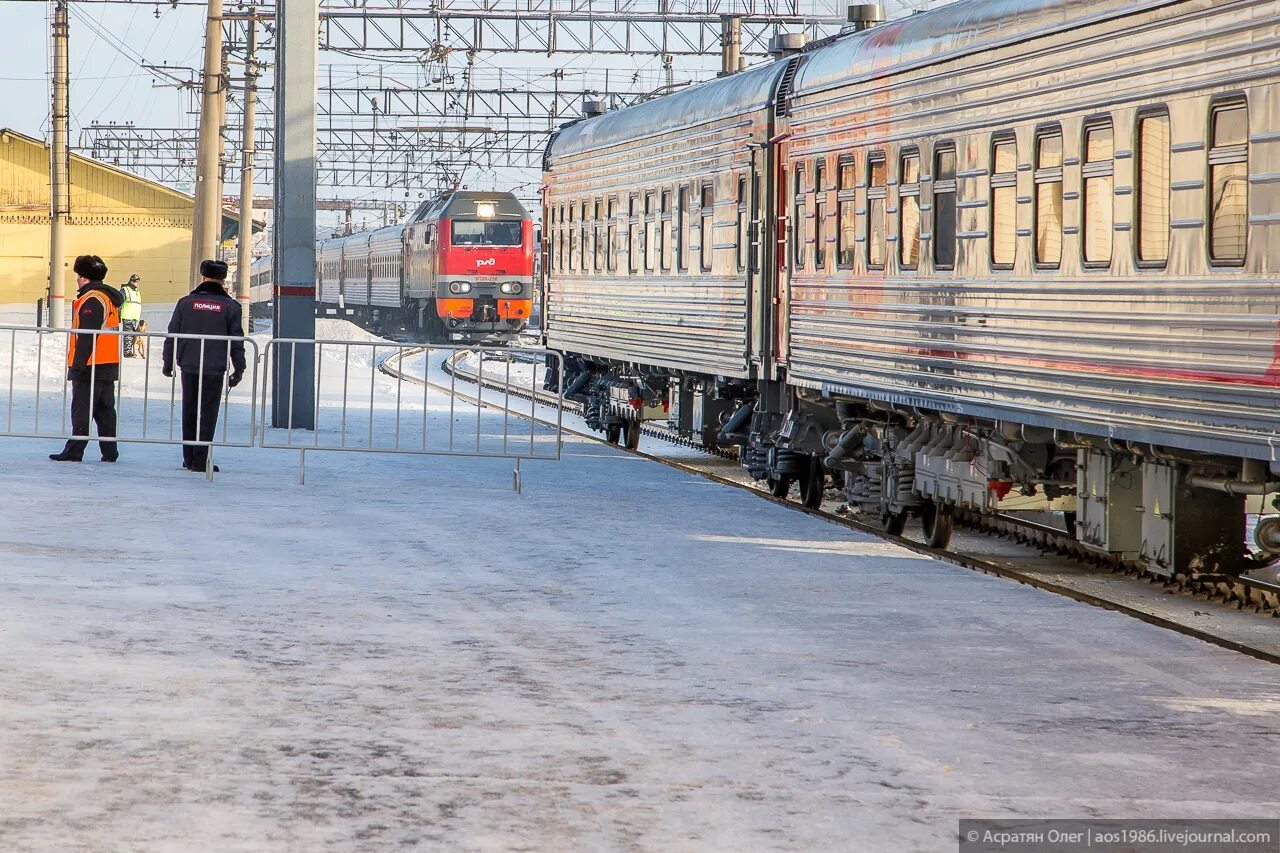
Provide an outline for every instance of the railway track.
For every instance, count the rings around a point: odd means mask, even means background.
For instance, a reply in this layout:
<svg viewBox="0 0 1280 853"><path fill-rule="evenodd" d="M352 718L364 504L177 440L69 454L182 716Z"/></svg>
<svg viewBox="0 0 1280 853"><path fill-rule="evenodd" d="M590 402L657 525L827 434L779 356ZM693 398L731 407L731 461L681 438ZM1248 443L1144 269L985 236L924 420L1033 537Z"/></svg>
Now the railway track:
<svg viewBox="0 0 1280 853"><path fill-rule="evenodd" d="M1123 561L1107 561L1084 551L1074 539L1052 526L1007 515L987 517L971 513L957 514L957 535L947 549L934 548L908 537L888 534L877 523L849 513L838 501L828 500L817 510L774 496L748 479L738 466L724 467L725 452L713 454L662 426L650 423L643 426L641 434L678 446L694 448L707 455L710 464L615 446L618 450L730 486L740 488L793 510L890 541L910 550L974 570L1013 580L1095 606L1120 612L1158 626L1273 663L1280 663L1280 634L1269 617L1280 616L1280 585L1249 578L1206 576L1154 577ZM483 398L483 390L500 391L536 404L555 405L557 396L508 387L465 370L446 359L441 368L453 379L477 385L480 397L453 390L462 400L504 412L501 404ZM427 348L414 348L383 359L378 368L392 377L450 392L450 388L400 368L405 357L422 354ZM572 430L577 437L606 444L606 440L588 431ZM555 422L520 412L519 416L554 429ZM565 400L565 412L581 415L581 406ZM1214 609L1207 613L1194 608L1199 601L1215 603ZM993 548L992 542L1004 543L1004 548Z"/></svg>

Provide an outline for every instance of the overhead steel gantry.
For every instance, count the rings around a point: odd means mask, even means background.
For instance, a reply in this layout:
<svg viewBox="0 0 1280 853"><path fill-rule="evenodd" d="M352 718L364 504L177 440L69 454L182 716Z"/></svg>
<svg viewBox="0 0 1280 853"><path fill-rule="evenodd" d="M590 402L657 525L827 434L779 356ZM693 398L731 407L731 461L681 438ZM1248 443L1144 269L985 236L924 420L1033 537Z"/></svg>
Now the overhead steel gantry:
<svg viewBox="0 0 1280 853"><path fill-rule="evenodd" d="M716 67L684 61L676 84L672 58L718 56L726 16L737 19L743 56L761 56L775 30L804 31L815 37L835 32L841 21L814 13L816 5L795 0L442 0L322 0L319 10L320 48L382 63L358 67L324 63L317 83L319 186L409 189L445 186L472 168L521 172L501 177L520 183L537 170L548 135L564 121L579 116L583 99L602 100L611 109L714 75ZM250 2L225 9L222 17L227 64L223 77L229 100L228 119L221 130L229 152L239 147L245 73L253 73L262 127L257 128L258 181L272 181L274 95L266 69L274 62L276 5ZM196 130L92 123L81 134L79 150L165 183L186 183L194 180ZM662 60L663 68L485 68L481 53L635 55ZM239 181L240 157L223 156L223 180ZM248 68L241 62L251 26L257 32L257 53ZM181 79L181 69L161 67L156 70L184 89L196 86Z"/></svg>
<svg viewBox="0 0 1280 853"><path fill-rule="evenodd" d="M317 140L317 186L329 187L439 188L467 166L537 169L545 144L547 131L540 129L474 125L388 128L319 126ZM192 181L196 157L197 131L185 128L146 128L127 125L94 124L82 131L79 149L94 158L168 184ZM256 149L263 158L256 174L268 184L274 179L270 158L275 149L275 133L272 127L258 127L255 134ZM225 164L227 182L239 181L239 164L231 160ZM241 128L232 123L227 134L235 137Z"/></svg>
<svg viewBox="0 0 1280 853"><path fill-rule="evenodd" d="M767 54L769 38L783 27L792 32L806 31L812 39L830 33L842 20L810 11L818 6L794 0L692 0L683 3L664 0L328 0L320 4L320 49L361 52L382 51L413 52L435 61L453 53L501 52L506 53L685 56L718 55L724 18L737 17L741 26L741 53L747 57ZM223 14L226 21L274 18L274 5L259 5Z"/></svg>
<svg viewBox="0 0 1280 853"><path fill-rule="evenodd" d="M577 117L584 97L605 99L611 107L624 106L652 95L659 76L624 70L572 71L527 69L411 69L328 66L317 95L319 176L322 186L347 187L364 186L417 188L438 183L419 174L437 168L452 177L467 165L506 169L537 169L548 135L567 118ZM80 132L78 151L168 184L193 181L196 130L93 122ZM269 155L274 151L274 134L269 123L255 128L256 149L264 158L257 177L270 181ZM240 139L242 111L233 108L222 134L229 140ZM256 87L263 111L270 117L275 94L268 84ZM230 182L238 182L241 164L236 157L224 158L224 178ZM233 82L228 91L233 107L239 102L240 89Z"/></svg>

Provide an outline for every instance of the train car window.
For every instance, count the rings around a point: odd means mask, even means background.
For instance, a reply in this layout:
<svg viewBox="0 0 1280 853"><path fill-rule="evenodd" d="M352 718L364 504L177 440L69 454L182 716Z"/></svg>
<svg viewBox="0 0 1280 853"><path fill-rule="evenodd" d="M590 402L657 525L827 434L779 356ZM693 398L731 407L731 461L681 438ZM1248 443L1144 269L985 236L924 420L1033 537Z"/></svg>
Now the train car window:
<svg viewBox="0 0 1280 853"><path fill-rule="evenodd" d="M1137 259L1140 266L1163 267L1168 259L1170 238L1171 182L1170 153L1170 121L1167 111L1139 115L1137 138L1137 160L1136 214L1138 237L1136 244Z"/></svg>
<svg viewBox="0 0 1280 853"><path fill-rule="evenodd" d="M603 204L598 198L594 203L594 244L595 252L594 271L603 272L607 269L607 248L608 244L605 229L606 223L603 217Z"/></svg>
<svg viewBox="0 0 1280 853"><path fill-rule="evenodd" d="M933 211L934 219L932 239L934 269L954 269L956 254L956 151L951 143L937 145L934 155Z"/></svg>
<svg viewBox="0 0 1280 853"><path fill-rule="evenodd" d="M919 262L921 226L920 189L920 153L916 151L908 151L900 155L899 223L899 266L905 270L916 270Z"/></svg>
<svg viewBox="0 0 1280 853"><path fill-rule="evenodd" d="M838 204L837 249L837 267L841 269L853 269L854 257L856 242L856 201L855 194L856 180L855 163L852 156L846 156L838 162Z"/></svg>
<svg viewBox="0 0 1280 853"><path fill-rule="evenodd" d="M997 269L1011 269L1015 258L1017 238L1016 229L1016 170L1017 166L1016 143L1013 137L996 138L993 144L991 184L991 265Z"/></svg>
<svg viewBox="0 0 1280 853"><path fill-rule="evenodd" d="M814 259L815 269L825 269L826 265L827 218L826 210L825 171L823 160L815 161L814 172L815 208L814 227L815 236L814 243Z"/></svg>
<svg viewBox="0 0 1280 853"><path fill-rule="evenodd" d="M557 228L556 239L557 243L556 258L556 269L560 272L564 272L566 268L567 253L565 244L566 240L566 214L565 207L562 203L559 208L559 214L557 218Z"/></svg>
<svg viewBox="0 0 1280 853"><path fill-rule="evenodd" d="M569 255L568 260L569 271L577 271L578 245L578 232L575 225L575 221L576 205L570 204L568 207L568 218L567 222L568 238L567 242Z"/></svg>
<svg viewBox="0 0 1280 853"><path fill-rule="evenodd" d="M807 233L805 215L806 209L805 202L804 169L800 166L796 166L794 181L793 237L793 262L796 269L804 268L807 239Z"/></svg>
<svg viewBox="0 0 1280 853"><path fill-rule="evenodd" d="M739 176L737 183L737 232L736 237L737 259L737 269L742 272L746 268L750 237L749 232L749 218L747 187L747 180L745 176Z"/></svg>
<svg viewBox="0 0 1280 853"><path fill-rule="evenodd" d="M676 260L678 271L683 273L688 267L688 235L686 231L686 224L689 207L689 198L690 188L682 185L678 190L676 213L675 237L677 242L676 251Z"/></svg>
<svg viewBox="0 0 1280 853"><path fill-rule="evenodd" d="M883 152L875 151L868 156L867 221L867 257L868 267L872 269L884 269L886 253L886 197L887 163Z"/></svg>
<svg viewBox="0 0 1280 853"><path fill-rule="evenodd" d="M1083 174L1084 179L1082 247L1085 265L1092 267L1109 267L1112 255L1113 235L1114 182L1113 178L1114 134L1110 119L1106 122L1085 126Z"/></svg>
<svg viewBox="0 0 1280 853"><path fill-rule="evenodd" d="M700 246L700 261L702 270L709 272L712 268L715 235L714 220L714 184L706 184L701 191Z"/></svg>
<svg viewBox="0 0 1280 853"><path fill-rule="evenodd" d="M644 202L645 228L644 240L645 244L645 270L652 273L657 267L659 224L656 213L656 194L651 192L646 194Z"/></svg>
<svg viewBox="0 0 1280 853"><path fill-rule="evenodd" d="M588 202L582 201L579 225L580 234L581 264L581 270L585 272L590 270L593 253L589 243L590 232L588 223L589 213Z"/></svg>
<svg viewBox="0 0 1280 853"><path fill-rule="evenodd" d="M1209 154L1210 184L1211 188L1210 205L1209 254L1211 262L1218 265L1242 265L1245 259L1247 235L1248 181L1248 117L1246 104L1241 100L1214 104L1211 110L1211 138Z"/></svg>
<svg viewBox="0 0 1280 853"><path fill-rule="evenodd" d="M638 197L634 195L629 197L628 212L628 272L635 275L639 270L641 257L640 236L640 226L638 218Z"/></svg>
<svg viewBox="0 0 1280 853"><path fill-rule="evenodd" d="M609 273L616 272L617 268L617 197L608 197L606 204L606 213L607 217L606 228L606 268Z"/></svg>
<svg viewBox="0 0 1280 853"><path fill-rule="evenodd" d="M1060 267L1062 252L1063 228L1063 142L1060 127L1056 127L1040 130L1036 142L1036 159L1034 209L1035 231L1035 259L1037 267L1047 269L1056 269Z"/></svg>
<svg viewBox="0 0 1280 853"><path fill-rule="evenodd" d="M672 199L670 190L663 190L660 199L660 217L658 243L658 247L661 271L671 272L673 243L672 232Z"/></svg>

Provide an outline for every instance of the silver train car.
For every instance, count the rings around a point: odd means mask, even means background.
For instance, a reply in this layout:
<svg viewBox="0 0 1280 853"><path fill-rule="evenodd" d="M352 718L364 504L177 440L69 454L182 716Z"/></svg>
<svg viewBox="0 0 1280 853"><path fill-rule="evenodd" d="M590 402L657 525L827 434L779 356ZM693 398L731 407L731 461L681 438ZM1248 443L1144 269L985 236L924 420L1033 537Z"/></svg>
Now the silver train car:
<svg viewBox="0 0 1280 853"><path fill-rule="evenodd" d="M583 401L594 424L612 437L663 404L675 427L708 443L735 444L746 467L782 496L798 484L802 501L816 505L829 481L895 533L917 516L933 545L947 542L957 508L986 514L1013 509L1058 510L1086 548L1142 562L1152 573L1238 572L1280 557L1280 526L1264 520L1252 550L1245 545L1245 517L1280 490L1280 24L1273 1L962 0L940 9L825 41L777 62L570 126L551 139L544 162L546 340L572 356L565 389Z"/></svg>

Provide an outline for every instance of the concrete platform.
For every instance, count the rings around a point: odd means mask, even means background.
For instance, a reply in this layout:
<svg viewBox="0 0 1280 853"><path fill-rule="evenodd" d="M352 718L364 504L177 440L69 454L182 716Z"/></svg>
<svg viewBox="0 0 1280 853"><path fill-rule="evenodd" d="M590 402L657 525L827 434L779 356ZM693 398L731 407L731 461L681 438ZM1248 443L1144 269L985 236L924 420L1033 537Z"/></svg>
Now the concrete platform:
<svg viewBox="0 0 1280 853"><path fill-rule="evenodd" d="M178 470L175 448L125 447L121 466L49 464L50 442L0 439L0 484L6 504L0 538L0 848L6 851L691 850L953 850L959 816L1274 817L1280 806L1271 777L1280 754L1280 684L1275 667L1112 613L928 559L674 470L570 438L563 463L526 464L524 495L511 493L508 462L309 454L306 486L296 485L296 453L220 450L216 482Z"/></svg>

